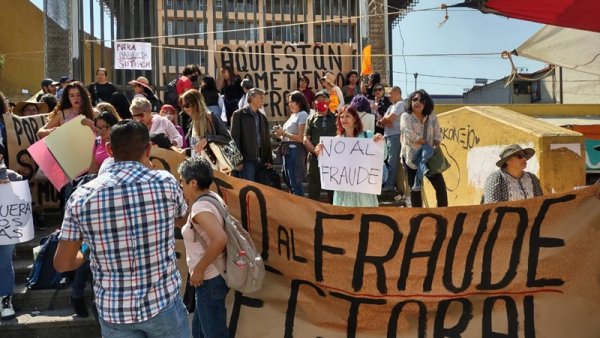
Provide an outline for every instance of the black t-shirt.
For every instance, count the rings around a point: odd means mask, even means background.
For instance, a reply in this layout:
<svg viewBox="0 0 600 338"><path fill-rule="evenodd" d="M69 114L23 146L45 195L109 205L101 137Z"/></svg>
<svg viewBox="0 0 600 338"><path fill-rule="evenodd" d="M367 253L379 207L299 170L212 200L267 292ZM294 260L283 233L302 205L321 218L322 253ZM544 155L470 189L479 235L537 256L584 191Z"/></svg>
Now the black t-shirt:
<svg viewBox="0 0 600 338"><path fill-rule="evenodd" d="M112 93L116 92L116 87L112 83L108 82L104 84L93 83L89 85L88 90L90 93L92 100L92 104L95 105L101 102L107 102L110 100Z"/></svg>

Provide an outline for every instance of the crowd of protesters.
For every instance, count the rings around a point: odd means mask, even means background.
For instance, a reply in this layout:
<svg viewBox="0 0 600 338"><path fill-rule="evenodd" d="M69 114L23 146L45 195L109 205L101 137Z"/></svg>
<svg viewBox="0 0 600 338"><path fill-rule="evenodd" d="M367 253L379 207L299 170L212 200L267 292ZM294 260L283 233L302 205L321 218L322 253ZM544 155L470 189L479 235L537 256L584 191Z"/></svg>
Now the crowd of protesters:
<svg viewBox="0 0 600 338"><path fill-rule="evenodd" d="M211 142L225 144L233 140L244 160L232 173L240 178L261 183L272 174L274 159L273 144L279 144L277 152L283 160L281 174L290 193L305 197L303 182L307 182L307 198L340 206L375 207L379 206L378 195L327 190L323 199L319 170L322 137L370 138L385 145L383 193L406 196L408 206L420 207L422 181L426 176L436 191L437 207L449 205L443 174L427 175L420 166L426 149L439 147L441 140L439 123L434 112L434 102L425 90L414 91L403 101L400 87L385 88L378 73L362 78L354 71L349 72L340 88L333 73L327 71L320 80L321 89L314 91L307 76L299 78L297 90L291 88L287 100L289 119L282 125L271 128L264 112L264 91L254 86L251 79L239 77L231 66L220 69L224 84L218 89L214 76L201 76L198 66L188 65L176 82L177 101L170 105L161 102L147 78L139 77L129 82L134 92L131 101L109 82L107 69L98 68L95 82L87 86L66 76L57 81L45 78L41 83L42 91L33 99L11 106L0 92L2 114L9 112L21 116L48 114L48 121L36 132L39 139L47 136L75 117L83 115L82 124L92 129L96 135L87 183L71 187L65 194L64 218L54 264L58 271L81 271L93 274L95 299L103 336L149 334L164 337L227 337L225 299L228 289L216 266L223 265L223 251L227 239L219 211L210 203L199 201L200 196L211 194L224 203L218 196L209 191L213 178L212 166L202 155ZM523 171L534 150L514 145L500 154L499 169L486 183L485 202L525 198L542 194L537 177ZM190 333L186 310L179 292L182 281L176 269L173 228L182 227L191 284L196 287L196 311ZM16 315L11 302L14 277L11 255L13 246L0 246L0 273L3 321ZM168 149L185 151L190 157L180 165L178 180L166 171L153 171L149 157L152 144ZM0 183L23 179L19 174L6 169L6 135L3 130L0 152ZM71 299L77 315L88 316L82 300L81 285ZM525 185L525 191L516 191L522 179ZM84 242L90 247L86 256L82 249ZM194 240L197 235L202 236L204 245Z"/></svg>

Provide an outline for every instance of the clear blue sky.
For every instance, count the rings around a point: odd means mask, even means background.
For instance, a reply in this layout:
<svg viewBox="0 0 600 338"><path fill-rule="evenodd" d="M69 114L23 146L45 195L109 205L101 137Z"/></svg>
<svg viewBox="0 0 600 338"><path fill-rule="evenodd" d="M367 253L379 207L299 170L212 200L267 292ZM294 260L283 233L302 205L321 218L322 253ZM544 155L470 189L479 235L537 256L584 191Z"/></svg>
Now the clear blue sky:
<svg viewBox="0 0 600 338"><path fill-rule="evenodd" d="M449 10L449 20L438 29L438 23L444 19L445 12L440 10L432 11L417 11L408 13L392 32L393 55L457 53L480 53L497 52L498 56L458 57L394 57L393 67L394 75L394 85L400 86L405 94L412 92L415 86L414 73L424 74L417 77L417 86L426 90L431 94L462 94L464 88L472 88L473 80L442 78L423 76L432 75L450 77L485 78L492 80L499 79L510 74L510 61L500 58L500 53L505 50L509 51L518 47L533 34L543 27L542 24L507 18L491 14L483 14L479 10L463 9ZM545 67L543 63L520 57L513 57L516 67L525 67L529 73ZM450 5L462 2L462 0L420 0L414 10L438 7L443 3ZM402 49L401 33L404 39L404 53ZM406 71L404 64L404 58L406 62Z"/></svg>

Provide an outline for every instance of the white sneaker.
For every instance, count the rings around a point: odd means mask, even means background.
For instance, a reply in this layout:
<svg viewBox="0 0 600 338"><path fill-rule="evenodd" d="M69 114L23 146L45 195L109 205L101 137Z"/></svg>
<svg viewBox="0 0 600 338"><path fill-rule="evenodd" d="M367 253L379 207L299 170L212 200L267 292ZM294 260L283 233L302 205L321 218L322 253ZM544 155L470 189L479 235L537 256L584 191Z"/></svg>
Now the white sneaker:
<svg viewBox="0 0 600 338"><path fill-rule="evenodd" d="M16 317L15 312L13 308L11 300L11 296L3 296L1 299L1 314L0 319L4 320L8 320Z"/></svg>

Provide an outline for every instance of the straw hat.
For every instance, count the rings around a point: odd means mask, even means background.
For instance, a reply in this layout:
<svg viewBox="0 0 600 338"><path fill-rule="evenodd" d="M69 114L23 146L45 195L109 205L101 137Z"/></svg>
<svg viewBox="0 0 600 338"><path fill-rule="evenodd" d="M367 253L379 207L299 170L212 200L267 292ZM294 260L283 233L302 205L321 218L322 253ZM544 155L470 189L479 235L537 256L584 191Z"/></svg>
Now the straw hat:
<svg viewBox="0 0 600 338"><path fill-rule="evenodd" d="M13 109L13 114L17 115L22 116L23 110L26 106L31 105L35 105L38 109L39 113L37 114L47 114L49 109L48 108L47 104L43 102L29 101L21 101L23 102L18 102L14 108Z"/></svg>
<svg viewBox="0 0 600 338"><path fill-rule="evenodd" d="M333 73L329 72L327 72L324 76L320 78L320 80L328 82L331 86L336 86L335 82L336 78L336 77Z"/></svg>
<svg viewBox="0 0 600 338"><path fill-rule="evenodd" d="M531 148L521 148L518 144L515 144L505 147L500 154L500 160L495 163L499 167L503 167L504 165L511 157L520 152L523 152L525 155L527 160L529 160L535 154L535 150Z"/></svg>
<svg viewBox="0 0 600 338"><path fill-rule="evenodd" d="M152 89L149 87L149 83L148 79L142 76L140 76L135 80L129 81L128 84L131 85L140 85L145 88Z"/></svg>

